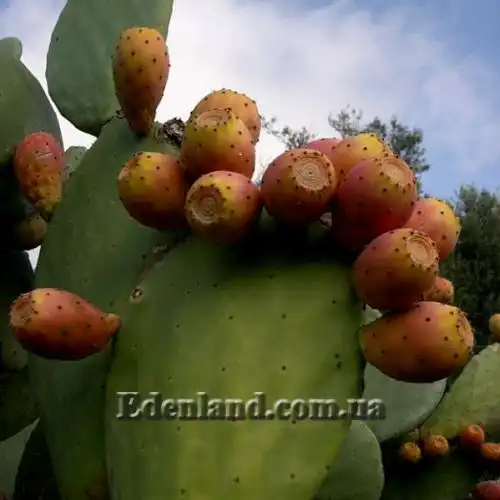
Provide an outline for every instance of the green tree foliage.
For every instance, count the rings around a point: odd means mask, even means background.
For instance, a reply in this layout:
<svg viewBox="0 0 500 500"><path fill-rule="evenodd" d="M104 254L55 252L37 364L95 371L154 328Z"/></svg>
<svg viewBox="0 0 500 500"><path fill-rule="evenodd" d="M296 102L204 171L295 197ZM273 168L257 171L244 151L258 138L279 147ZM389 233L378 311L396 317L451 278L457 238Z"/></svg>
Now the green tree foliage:
<svg viewBox="0 0 500 500"><path fill-rule="evenodd" d="M479 190L473 186L462 186L453 202L455 211L461 220L462 230L455 252L441 265L441 273L455 284L456 304L466 312L476 331L476 337L478 350L485 346L489 337L488 322L492 313L500 312L500 199L497 194L484 190Z"/></svg>

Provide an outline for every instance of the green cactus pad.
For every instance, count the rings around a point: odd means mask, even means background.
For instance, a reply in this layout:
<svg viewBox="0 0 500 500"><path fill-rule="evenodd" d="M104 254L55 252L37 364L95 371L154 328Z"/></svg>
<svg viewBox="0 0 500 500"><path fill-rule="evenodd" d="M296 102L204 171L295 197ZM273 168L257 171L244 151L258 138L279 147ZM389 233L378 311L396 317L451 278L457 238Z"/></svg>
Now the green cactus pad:
<svg viewBox="0 0 500 500"><path fill-rule="evenodd" d="M116 190L116 178L123 164L136 152L147 150L176 153L168 144L159 144L151 138L137 140L130 131L125 120L116 119L104 127L101 135L89 150L67 185L62 201L52 221L40 254L36 272L36 287L57 287L78 294L105 310L113 312L116 300L128 294L135 284L145 255L164 237L153 231L142 227L130 218L119 201ZM45 360L31 355L28 363L33 377L33 384L61 493L66 500L88 500L88 490L94 494L93 500L106 499L103 414L104 410L104 385L107 373L108 352L79 361L68 363Z"/></svg>
<svg viewBox="0 0 500 500"><path fill-rule="evenodd" d="M446 389L446 379L427 384L416 384L400 382L386 376L376 368L368 364L365 369L365 390L362 398L371 399L379 398L384 402L387 419L367 421L368 425L375 434L380 442L403 435L418 426L428 418L440 402Z"/></svg>
<svg viewBox="0 0 500 500"><path fill-rule="evenodd" d="M17 470L13 500L60 500L60 497L55 480L53 469L42 426L38 423L31 433L27 442Z"/></svg>
<svg viewBox="0 0 500 500"><path fill-rule="evenodd" d="M12 437L0 442L0 492L3 492L7 494L9 499L13 495L15 486L16 475L25 447L27 441L36 424L34 423L27 427L26 427Z"/></svg>
<svg viewBox="0 0 500 500"><path fill-rule="evenodd" d="M66 163L65 178L68 179L73 173L79 165L83 157L87 150L87 148L82 146L71 146L65 151Z"/></svg>
<svg viewBox="0 0 500 500"><path fill-rule="evenodd" d="M10 250L11 249L0 248L0 373L5 371L20 370L26 366L27 361L26 352L22 348L14 336L9 324L9 311L11 303L21 294L32 289L34 278L33 271L28 256L26 252Z"/></svg>
<svg viewBox="0 0 500 500"><path fill-rule="evenodd" d="M168 498L172 500L188 498L263 500L280 498L291 500L311 498L341 448L350 428L347 421L239 420L235 422L198 420L128 421L117 419L118 404L117 391L138 391L145 396L150 391L158 391L166 398L195 398L198 391L206 392L209 398L250 398L261 390L267 397L269 408L276 399L336 398L341 406L349 398L360 396L363 369L355 333L362 321L362 307L350 288L350 270L328 258L329 246L298 243L279 246L261 224L262 233L239 247L218 247L192 236L174 246L157 250L165 256L145 276L119 309L124 323L117 339L107 387L107 448L112 497L124 500L143 498Z"/></svg>
<svg viewBox="0 0 500 500"><path fill-rule="evenodd" d="M500 344L492 344L473 357L451 387L450 391L444 396L443 400L429 419L421 428L422 434L431 433L441 434L448 439L458 435L463 427L472 424L482 424L487 433L499 435L500 431L500 385L497 381L500 377Z"/></svg>
<svg viewBox="0 0 500 500"><path fill-rule="evenodd" d="M27 135L34 132L43 131L50 133L62 143L61 132L56 115L43 89L38 81L26 67L15 55L4 54L0 53L0 68L2 76L0 80L0 115L8 126L3 126L0 135L0 166L4 165L12 156L18 143Z"/></svg>
<svg viewBox="0 0 500 500"><path fill-rule="evenodd" d="M465 500L480 476L481 472L469 461L459 453L455 453L449 456L434 460L425 460L418 464L395 464L389 469L386 465L385 486L380 500Z"/></svg>
<svg viewBox="0 0 500 500"><path fill-rule="evenodd" d="M4 55L11 56L15 58L20 60L22 56L23 49L22 42L18 38L14 37L8 37L0 39L0 56Z"/></svg>
<svg viewBox="0 0 500 500"><path fill-rule="evenodd" d="M21 371L0 374L0 441L11 437L36 420L37 414L36 407L29 383L28 370L26 368Z"/></svg>
<svg viewBox="0 0 500 500"><path fill-rule="evenodd" d="M113 117L119 108L115 95L111 60L119 36L124 29L135 26L144 26L156 29L166 36L172 11L172 0L149 0L146 6L142 0L109 0L105 2L98 0L68 0L62 11L52 34L47 59L46 76L50 95L61 114L77 128L84 132L98 136L103 125Z"/></svg>
<svg viewBox="0 0 500 500"><path fill-rule="evenodd" d="M339 455L323 483L313 500L379 500L384 484L384 475L381 452L377 439L370 429L363 422L353 421L349 435L343 446Z"/></svg>

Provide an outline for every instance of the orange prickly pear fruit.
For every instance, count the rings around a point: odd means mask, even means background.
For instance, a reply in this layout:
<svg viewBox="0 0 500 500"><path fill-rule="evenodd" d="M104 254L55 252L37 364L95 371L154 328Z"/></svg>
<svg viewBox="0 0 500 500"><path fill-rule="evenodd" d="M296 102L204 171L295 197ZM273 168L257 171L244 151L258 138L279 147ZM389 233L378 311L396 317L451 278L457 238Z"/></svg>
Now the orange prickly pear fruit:
<svg viewBox="0 0 500 500"><path fill-rule="evenodd" d="M496 461L494 462L500 461L500 444L487 442L480 445L480 452L481 456L487 460L492 461Z"/></svg>
<svg viewBox="0 0 500 500"><path fill-rule="evenodd" d="M166 154L155 152L141 152L134 155L123 167L118 176L117 184L119 197L130 216L143 225L159 230L166 230L177 229L185 225L184 210L184 205L188 187L183 170L178 159Z"/></svg>
<svg viewBox="0 0 500 500"><path fill-rule="evenodd" d="M335 145L331 152L328 156L336 170L340 185L343 182L350 170L356 166L360 161L369 158L395 156L390 148L374 133L362 133L345 138Z"/></svg>
<svg viewBox="0 0 500 500"><path fill-rule="evenodd" d="M458 218L450 206L444 202L434 198L422 198L416 202L411 216L405 224L405 227L412 228L426 233L435 241L441 262L447 258L454 250L460 234L461 226Z"/></svg>
<svg viewBox="0 0 500 500"><path fill-rule="evenodd" d="M405 309L420 300L423 293L433 285L438 269L438 256L435 244L426 234L414 230L402 228L387 232L379 236L369 243L360 254L354 263L353 276L354 287L360 299L369 306L376 309Z"/></svg>
<svg viewBox="0 0 500 500"><path fill-rule="evenodd" d="M362 351L366 360L388 376L400 381L415 383L429 383L448 377L466 364L470 358L474 341L473 330L465 315L459 308L435 302L419 302L407 311L389 313L362 327L360 331Z"/></svg>
<svg viewBox="0 0 500 500"><path fill-rule="evenodd" d="M500 500L500 481L484 481L475 485L472 491L470 496L471 500Z"/></svg>
<svg viewBox="0 0 500 500"><path fill-rule="evenodd" d="M464 448L479 448L485 441L485 434L483 428L479 425L469 425L461 431L460 436L460 445Z"/></svg>
<svg viewBox="0 0 500 500"><path fill-rule="evenodd" d="M330 156L334 148L341 140L337 138L321 138L312 141L302 147L306 149L310 149L315 150L326 155L331 161Z"/></svg>
<svg viewBox="0 0 500 500"><path fill-rule="evenodd" d="M408 443L403 443L399 449L398 453L401 459L413 463L417 463L421 460L422 456L422 452L420 447L416 443L412 442L406 442Z"/></svg>
<svg viewBox="0 0 500 500"><path fill-rule="evenodd" d="M144 27L133 27L123 31L118 39L113 60L113 73L116 96L125 117L132 131L138 135L144 135L148 133L153 125L157 108L163 96L169 73L170 63L164 37L155 29Z"/></svg>
<svg viewBox="0 0 500 500"><path fill-rule="evenodd" d="M450 449L448 440L444 436L438 435L430 435L425 437L423 441L423 450L426 455L436 457L446 456L450 453Z"/></svg>
<svg viewBox="0 0 500 500"><path fill-rule="evenodd" d="M81 359L105 349L109 341L120 328L121 322L117 315L104 313L92 304L78 296L67 291L49 288L39 288L23 294L14 301L10 308L10 325L18 340L25 349L37 355L48 359L67 360Z"/></svg>
<svg viewBox="0 0 500 500"><path fill-rule="evenodd" d="M497 313L492 315L489 320L489 328L492 335L492 337L495 341L499 341L500 339L500 314Z"/></svg>
<svg viewBox="0 0 500 500"><path fill-rule="evenodd" d="M318 220L326 212L335 194L337 186L337 178L335 170L327 156L317 151L303 148L295 148L287 151L277 157L269 164L264 173L262 180L261 190L266 211L278 221L288 224L307 225Z"/></svg>
<svg viewBox="0 0 500 500"><path fill-rule="evenodd" d="M422 300L426 301L430 301L439 302L445 304L452 304L454 297L454 288L452 282L440 276L436 276L435 282L432 287L427 290L422 296Z"/></svg>
<svg viewBox="0 0 500 500"><path fill-rule="evenodd" d="M187 195L185 207L186 218L193 231L216 243L233 243L245 237L255 225L260 215L262 207L259 189L252 181L242 174L224 171L215 171L200 177L191 187Z"/></svg>
<svg viewBox="0 0 500 500"><path fill-rule="evenodd" d="M227 109L233 113L243 122L250 133L254 143L258 143L261 129L261 119L256 102L246 95L229 89L221 89L212 92L204 97L195 107L191 112L190 119L199 114L216 109Z"/></svg>
<svg viewBox="0 0 500 500"><path fill-rule="evenodd" d="M60 143L51 134L44 132L36 132L27 136L17 145L14 156L13 165L14 172L24 196L29 200L44 219L49 221L62 198L63 175L65 166L64 151Z"/></svg>
<svg viewBox="0 0 500 500"><path fill-rule="evenodd" d="M251 179L255 168L255 146L251 135L243 121L228 109L213 109L193 116L186 125L181 145L180 154L181 163L191 179L195 180L202 175L216 171L228 171L242 174Z"/></svg>

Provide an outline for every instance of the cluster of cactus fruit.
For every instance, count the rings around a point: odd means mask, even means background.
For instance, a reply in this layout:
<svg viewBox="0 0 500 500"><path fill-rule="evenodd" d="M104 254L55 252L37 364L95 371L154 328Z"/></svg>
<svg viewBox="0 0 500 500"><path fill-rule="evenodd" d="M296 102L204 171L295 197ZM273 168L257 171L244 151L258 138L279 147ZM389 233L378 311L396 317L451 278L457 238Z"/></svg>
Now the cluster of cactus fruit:
<svg viewBox="0 0 500 500"><path fill-rule="evenodd" d="M55 28L47 60L48 91L58 110L78 128L97 136L92 148L64 147L56 115L38 82L21 62L22 44L14 38L0 40L0 61L5 77L0 83L0 112L12 118L12 126L0 135L0 213L2 229L2 321L0 341L0 487L15 500L241 499L432 500L500 500L500 424L500 390L495 378L500 369L500 314L491 317L492 344L473 356L474 332L464 313L454 305L453 284L439 274L440 263L454 251L461 225L449 205L435 198L419 198L413 170L374 134L322 139L283 152L267 166L259 183L255 181L256 147L262 127L256 102L240 92L226 89L211 92L195 105L185 125L174 119L162 126L154 121L169 78L170 58L165 41L172 8L171 0L153 0L147 10L133 2L92 5L86 0L68 0ZM317 421L145 420L126 421L116 418L118 391L159 392L166 398L191 398L201 390L216 398L249 398L260 390L272 399L379 399L385 408L383 419L356 420L355 416ZM42 244L35 274L25 252Z"/></svg>

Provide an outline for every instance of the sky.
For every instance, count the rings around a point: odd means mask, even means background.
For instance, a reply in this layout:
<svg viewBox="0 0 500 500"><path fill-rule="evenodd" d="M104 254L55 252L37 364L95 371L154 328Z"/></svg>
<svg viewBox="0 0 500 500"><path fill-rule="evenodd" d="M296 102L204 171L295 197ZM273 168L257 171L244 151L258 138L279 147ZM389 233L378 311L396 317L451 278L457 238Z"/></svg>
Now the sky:
<svg viewBox="0 0 500 500"><path fill-rule="evenodd" d="M171 70L164 97L156 117L162 122L176 115L185 119L198 101L212 90L224 87L243 92L256 100L261 113L293 128L307 127L321 138L335 135L327 121L328 114L336 113L348 104L362 109L367 120L376 115L386 120L394 114L407 125L422 128L431 170L422 177L424 190L434 196L450 198L463 183L495 190L500 149L500 67L498 19L500 15L500 3L493 0L476 0L473 4L462 0L280 0L176 0L167 40L171 61ZM51 33L63 4L64 0L0 0L0 37L16 36L24 42L23 61L45 87L45 58ZM94 138L80 132L59 115L66 149L72 145L90 145ZM259 165L265 165L284 149L276 139L263 135L258 146Z"/></svg>

